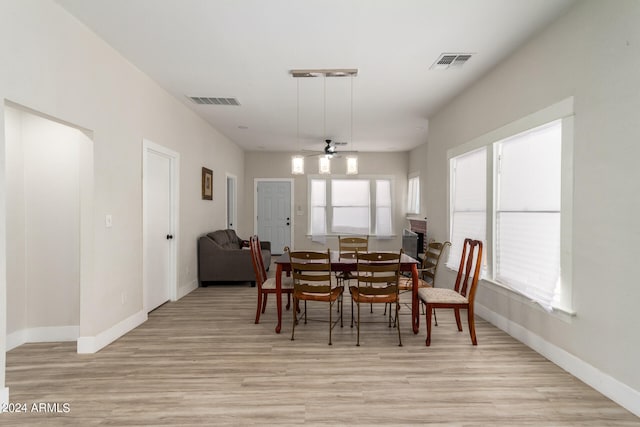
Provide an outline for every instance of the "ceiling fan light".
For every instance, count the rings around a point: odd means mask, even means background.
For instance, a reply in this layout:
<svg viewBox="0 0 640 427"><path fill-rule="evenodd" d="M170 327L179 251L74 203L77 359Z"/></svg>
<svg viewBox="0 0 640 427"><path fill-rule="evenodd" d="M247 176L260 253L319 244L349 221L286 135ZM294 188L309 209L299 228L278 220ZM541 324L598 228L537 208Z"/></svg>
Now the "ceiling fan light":
<svg viewBox="0 0 640 427"><path fill-rule="evenodd" d="M330 174L330 161L329 157L323 156L322 155L319 159L319 173L322 174Z"/></svg>
<svg viewBox="0 0 640 427"><path fill-rule="evenodd" d="M358 173L358 158L355 156L351 156L346 158L347 166L346 174L349 175L357 175Z"/></svg>
<svg viewBox="0 0 640 427"><path fill-rule="evenodd" d="M293 157L292 155L292 166L291 173L294 175L300 175L304 174L304 157L298 155L294 155Z"/></svg>

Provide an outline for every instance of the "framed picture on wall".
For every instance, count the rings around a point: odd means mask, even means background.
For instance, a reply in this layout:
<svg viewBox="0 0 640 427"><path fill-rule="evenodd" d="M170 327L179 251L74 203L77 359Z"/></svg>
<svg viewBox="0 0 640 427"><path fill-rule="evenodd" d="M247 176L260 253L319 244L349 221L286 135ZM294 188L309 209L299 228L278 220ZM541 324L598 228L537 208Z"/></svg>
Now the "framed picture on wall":
<svg viewBox="0 0 640 427"><path fill-rule="evenodd" d="M213 200L213 171L207 168L203 167L202 170L202 200Z"/></svg>

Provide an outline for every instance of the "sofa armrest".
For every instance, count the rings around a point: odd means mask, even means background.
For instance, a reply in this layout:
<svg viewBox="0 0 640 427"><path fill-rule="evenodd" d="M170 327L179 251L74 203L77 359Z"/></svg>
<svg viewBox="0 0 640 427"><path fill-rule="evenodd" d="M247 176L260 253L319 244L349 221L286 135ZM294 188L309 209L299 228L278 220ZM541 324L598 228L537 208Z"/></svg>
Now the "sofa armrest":
<svg viewBox="0 0 640 427"><path fill-rule="evenodd" d="M260 241L261 249L271 251L271 242L269 241Z"/></svg>

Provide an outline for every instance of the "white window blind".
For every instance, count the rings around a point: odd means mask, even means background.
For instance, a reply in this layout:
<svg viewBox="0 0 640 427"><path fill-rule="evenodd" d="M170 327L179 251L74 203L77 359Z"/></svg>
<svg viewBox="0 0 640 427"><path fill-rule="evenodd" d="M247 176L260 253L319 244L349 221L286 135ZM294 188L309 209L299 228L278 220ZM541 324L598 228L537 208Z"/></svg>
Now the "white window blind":
<svg viewBox="0 0 640 427"><path fill-rule="evenodd" d="M311 184L310 199L310 231L312 236L321 235L326 235L327 228L326 207L326 180L320 179L312 179L310 183Z"/></svg>
<svg viewBox="0 0 640 427"><path fill-rule="evenodd" d="M392 208L391 185L391 180L376 180L376 216L375 214L376 222L375 233L379 236L390 236L393 234L392 223Z"/></svg>
<svg viewBox="0 0 640 427"><path fill-rule="evenodd" d="M368 234L370 227L370 181L359 179L333 179L331 182L331 196L332 216L331 231L335 233Z"/></svg>
<svg viewBox="0 0 640 427"><path fill-rule="evenodd" d="M420 183L419 176L409 178L408 183L407 211L407 213L416 214L420 214Z"/></svg>
<svg viewBox="0 0 640 427"><path fill-rule="evenodd" d="M309 231L314 241L322 242L327 234L358 234L388 236L393 236L392 216L393 218L392 180L383 178L356 178L352 179L344 178L326 179L318 177L309 177Z"/></svg>
<svg viewBox="0 0 640 427"><path fill-rule="evenodd" d="M486 162L487 152L486 148L482 148L456 157L451 159L451 192L450 196L451 220L451 239L452 245L450 249L447 264L450 268L458 269L465 237L486 242Z"/></svg>
<svg viewBox="0 0 640 427"><path fill-rule="evenodd" d="M549 309L554 299L560 275L561 140L562 135L561 120L515 136L497 143L497 177L496 244L496 280L511 287Z"/></svg>

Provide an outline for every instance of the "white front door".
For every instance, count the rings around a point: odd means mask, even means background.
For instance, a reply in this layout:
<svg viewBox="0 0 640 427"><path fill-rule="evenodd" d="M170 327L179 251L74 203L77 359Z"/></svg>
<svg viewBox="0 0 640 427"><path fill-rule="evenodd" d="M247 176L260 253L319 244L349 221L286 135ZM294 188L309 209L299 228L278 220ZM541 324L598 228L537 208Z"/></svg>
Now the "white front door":
<svg viewBox="0 0 640 427"><path fill-rule="evenodd" d="M271 250L273 254L283 254L285 245L291 247L291 227L292 223L291 208L291 181L259 181L257 184L257 233L261 241L271 241Z"/></svg>
<svg viewBox="0 0 640 427"><path fill-rule="evenodd" d="M144 247L143 275L144 279L144 309L149 312L171 299L174 294L175 282L175 250L176 240L173 217L175 196L173 192L175 187L173 174L175 157L156 146L152 147L145 140L144 161L143 207Z"/></svg>

